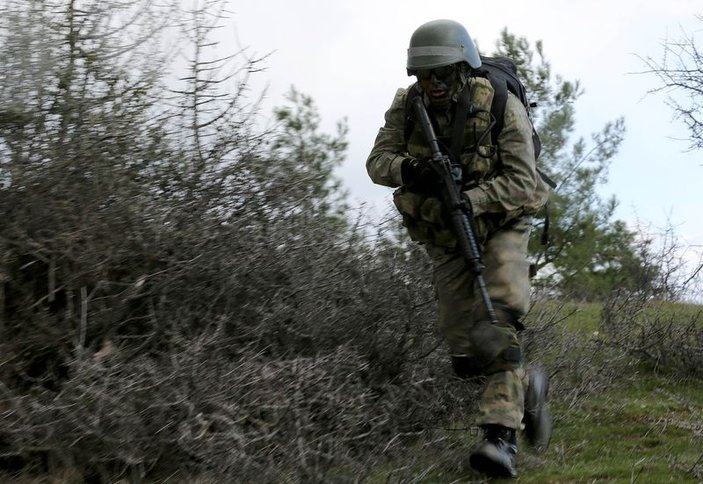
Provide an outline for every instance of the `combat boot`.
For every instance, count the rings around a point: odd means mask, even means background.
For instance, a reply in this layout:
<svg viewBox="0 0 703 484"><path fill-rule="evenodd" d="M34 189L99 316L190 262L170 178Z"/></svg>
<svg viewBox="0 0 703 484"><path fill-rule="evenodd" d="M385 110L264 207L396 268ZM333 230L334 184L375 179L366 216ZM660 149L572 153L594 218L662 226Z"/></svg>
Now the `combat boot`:
<svg viewBox="0 0 703 484"><path fill-rule="evenodd" d="M529 378L528 387L525 394L525 408L523 420L525 436L530 444L539 451L543 451L547 448L551 438L552 432L552 421L548 405L548 400L549 379L546 373L540 368L535 368L528 371Z"/></svg>
<svg viewBox="0 0 703 484"><path fill-rule="evenodd" d="M472 468L491 477L504 477L513 478L517 477L516 461L517 455L517 443L515 430L498 425L486 425L481 427L484 433L484 439L476 448L472 453L470 457L470 464Z"/></svg>

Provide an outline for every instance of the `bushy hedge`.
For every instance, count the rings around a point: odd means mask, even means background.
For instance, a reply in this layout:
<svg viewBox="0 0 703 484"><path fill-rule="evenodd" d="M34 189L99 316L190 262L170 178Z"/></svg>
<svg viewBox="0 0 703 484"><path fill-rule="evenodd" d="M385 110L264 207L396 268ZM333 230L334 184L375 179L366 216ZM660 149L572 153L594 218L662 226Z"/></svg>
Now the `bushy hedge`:
<svg viewBox="0 0 703 484"><path fill-rule="evenodd" d="M31 279L22 276L32 265L12 263L6 294L25 293L24 305L5 312L3 355L3 426L0 437L5 464L63 467L80 465L86 473L107 476L171 472L241 481L264 477L265 481L321 479L332 471L363 472L371 461L387 458L406 436L443 421L470 416L476 389L470 385L456 386L434 328L434 305L424 256L414 249L408 254L399 247L368 244L358 233L332 234L312 218L302 217L270 223L265 230L271 235L230 225L216 227L204 218L190 221L188 232L161 231L158 250L169 255L148 272L144 266L115 263L104 270L122 273L120 282L84 279L98 303L83 300L87 291L75 291L72 313L67 294L50 301L40 290L49 286L46 271L35 272ZM57 270L55 287L65 287L73 274ZM183 243L183 237L210 231L208 239ZM115 244L136 234L125 231L111 235ZM147 258L150 251L132 253L132 259ZM233 249L228 240L240 240L241 249Z"/></svg>

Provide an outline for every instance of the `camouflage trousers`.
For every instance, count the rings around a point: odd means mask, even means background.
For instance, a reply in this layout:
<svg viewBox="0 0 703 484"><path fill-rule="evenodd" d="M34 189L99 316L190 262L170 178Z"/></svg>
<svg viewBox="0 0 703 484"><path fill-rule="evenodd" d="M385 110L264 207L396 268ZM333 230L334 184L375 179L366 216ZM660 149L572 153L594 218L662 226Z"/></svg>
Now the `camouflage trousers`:
<svg viewBox="0 0 703 484"><path fill-rule="evenodd" d="M524 410L524 398L526 375L519 360L504 364L488 363L482 353L485 346L497 346L496 352L509 347L520 352L516 326L522 327L519 320L528 310L530 293L529 266L527 259L527 246L531 228L531 218L523 217L500 229L485 242L482 253L483 273L489 295L498 312L512 316L510 323L501 318L498 325L488 324L483 303L473 276L460 253L427 244L427 251L433 262L434 270L434 282L439 308L439 326L448 344L452 357L458 361L475 362L479 367L473 369L486 377L484 390L479 405L478 425L496 424L515 429L520 428ZM481 327L489 328L488 339L481 337Z"/></svg>

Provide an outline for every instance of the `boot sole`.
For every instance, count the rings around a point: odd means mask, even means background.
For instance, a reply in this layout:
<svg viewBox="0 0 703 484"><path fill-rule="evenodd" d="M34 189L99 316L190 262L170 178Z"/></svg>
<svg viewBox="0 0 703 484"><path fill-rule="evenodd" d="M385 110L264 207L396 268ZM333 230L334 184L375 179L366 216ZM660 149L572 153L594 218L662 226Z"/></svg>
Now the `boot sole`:
<svg viewBox="0 0 703 484"><path fill-rule="evenodd" d="M485 455L481 454L472 454L470 457L470 464L473 469L490 477L514 478L517 477L517 473L513 471L508 467L507 467Z"/></svg>
<svg viewBox="0 0 703 484"><path fill-rule="evenodd" d="M552 422L547 402L549 386L549 380L544 371L540 368L536 368L533 375L530 376L530 384L532 388L538 387L536 392L528 391L528 397L526 402L525 417L525 433L531 445L540 452L545 450L550 443L552 431Z"/></svg>

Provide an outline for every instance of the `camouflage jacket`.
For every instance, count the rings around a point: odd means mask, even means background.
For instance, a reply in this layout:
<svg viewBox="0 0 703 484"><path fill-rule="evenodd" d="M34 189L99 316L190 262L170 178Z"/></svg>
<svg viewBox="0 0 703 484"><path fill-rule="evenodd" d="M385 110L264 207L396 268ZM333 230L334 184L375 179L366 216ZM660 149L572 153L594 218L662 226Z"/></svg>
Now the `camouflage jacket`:
<svg viewBox="0 0 703 484"><path fill-rule="evenodd" d="M532 125L523 106L513 94L509 92L504 115L504 125L498 137L497 143L492 143L489 135L484 143L497 145L490 157L478 156L474 147L462 153L461 160L466 172L472 173L464 187L464 192L470 201L475 218L492 218L499 226L522 215L533 215L545 204L548 196L548 188L537 173L532 138ZM390 108L385 115L385 125L380 129L371 152L366 162L367 172L374 183L391 187L402 186L401 165L404 158L429 156L429 146L415 133L406 141L406 99L410 88L398 90ZM489 111L493 96L493 89L487 79L480 78L470 78L470 94L472 103L485 111ZM438 126L437 137L449 139L453 128L454 102L451 107L447 113L433 113ZM399 206L401 213L418 217L419 207L415 210L404 210ZM481 114L476 120L468 119L466 131L471 131L471 122L481 124ZM488 113L483 113L485 127L488 121ZM418 204L424 204L423 198L415 196ZM470 141L465 135L465 145ZM425 145L418 146L418 139ZM423 207L421 211L428 211Z"/></svg>

